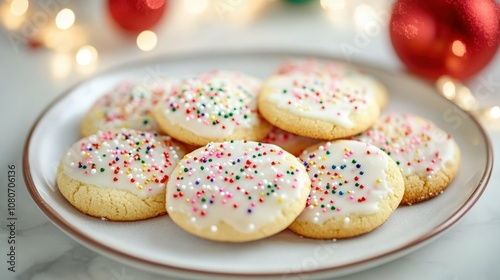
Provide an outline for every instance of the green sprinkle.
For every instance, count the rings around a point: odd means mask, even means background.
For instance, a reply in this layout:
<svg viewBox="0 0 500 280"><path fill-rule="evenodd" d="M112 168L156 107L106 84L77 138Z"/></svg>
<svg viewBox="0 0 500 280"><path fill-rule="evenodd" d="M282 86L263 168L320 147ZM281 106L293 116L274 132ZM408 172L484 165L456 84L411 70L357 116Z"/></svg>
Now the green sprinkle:
<svg viewBox="0 0 500 280"><path fill-rule="evenodd" d="M203 170L206 168L203 166L201 166L200 169Z"/></svg>
<svg viewBox="0 0 500 280"><path fill-rule="evenodd" d="M190 170L188 168L184 168L184 172L188 172Z"/></svg>
<svg viewBox="0 0 500 280"><path fill-rule="evenodd" d="M104 168L100 168L100 172L104 172L106 170Z"/></svg>

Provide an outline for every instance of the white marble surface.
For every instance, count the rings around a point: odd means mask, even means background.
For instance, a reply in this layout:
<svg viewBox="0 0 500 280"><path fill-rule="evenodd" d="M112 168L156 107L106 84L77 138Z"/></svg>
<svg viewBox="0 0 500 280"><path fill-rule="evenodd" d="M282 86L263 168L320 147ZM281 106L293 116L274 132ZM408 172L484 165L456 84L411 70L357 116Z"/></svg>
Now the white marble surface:
<svg viewBox="0 0 500 280"><path fill-rule="evenodd" d="M301 7L283 5L280 1L270 1L259 15L249 24L235 24L231 18L236 11L229 11L225 17L213 16L186 16L177 0L158 29L159 43L155 50L145 53L137 49L134 40L115 31L106 19L102 2L95 1L87 6L71 2L67 4L77 10L77 20L84 23L89 35L89 41L99 49L99 63L96 70L88 71L72 64L66 72L54 67L55 62L61 54L47 49L31 50L20 44L18 51L11 43L6 30L0 30L0 68L2 132L0 183L2 187L0 198L0 279L82 279L165 279L165 277L131 267L96 253L78 244L53 225L42 213L29 196L22 178L22 160L23 144L30 128L43 109L67 88L89 76L129 61L154 56L208 50L250 50L259 49L298 50L331 54L345 58L341 46L347 44L355 46L359 52L354 52L350 58L360 61L366 61L391 69L403 69L391 48L383 19L379 24L380 32L372 34L361 45L352 21L348 18L342 20L337 17L333 19L320 11L319 3ZM498 260L500 256L500 203L500 167L495 166L489 184L478 202L452 229L427 246L388 264L342 278L349 279L499 279ZM7 183L8 164L15 164L17 175L17 193L16 272L8 272ZM477 88L481 79L489 79L493 81L490 95L479 102L483 104L500 104L500 55L476 78L470 82L471 89ZM494 147L495 159L500 159L500 129L490 128L489 133ZM391 1L376 1L375 8L379 13L387 13L386 7ZM482 160L469 158L463 160Z"/></svg>

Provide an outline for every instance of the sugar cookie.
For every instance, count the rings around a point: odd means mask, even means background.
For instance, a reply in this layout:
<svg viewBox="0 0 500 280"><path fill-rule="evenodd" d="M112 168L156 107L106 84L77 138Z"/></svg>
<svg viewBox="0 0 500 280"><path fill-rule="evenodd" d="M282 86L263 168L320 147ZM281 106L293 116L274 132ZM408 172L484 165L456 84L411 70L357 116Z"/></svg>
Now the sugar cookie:
<svg viewBox="0 0 500 280"><path fill-rule="evenodd" d="M168 136L159 136L155 133L143 132L127 129L103 131L80 140L72 145L60 162L57 177L57 185L63 196L75 207L82 212L88 215L110 220L126 221L137 220L153 217L165 213L165 185L172 171L184 153L180 145Z"/></svg>
<svg viewBox="0 0 500 280"><path fill-rule="evenodd" d="M383 117L370 129L353 138L358 140L372 144L380 148L393 158L402 173L405 180L405 193L401 204L411 204L431 198L443 192L453 179L458 171L460 159L460 150L452 136L438 127L430 121L418 116L406 113L392 113Z"/></svg>
<svg viewBox="0 0 500 280"><path fill-rule="evenodd" d="M304 207L310 188L310 180L303 165L297 158L275 145L242 140L233 140L222 143L211 143L185 156L176 167L167 186L167 210L171 219L183 229L195 235L208 239L220 241L239 242L261 239L286 229L300 213Z"/></svg>
<svg viewBox="0 0 500 280"><path fill-rule="evenodd" d="M167 80L163 80L162 82L154 84L150 84L128 81L124 81L115 86L113 89L102 96L97 100L83 118L80 129L82 136L88 136L93 134L100 130L106 130L118 128L129 128L144 131L158 131L159 128L151 113L153 107L161 100L165 98L171 92L171 82Z"/></svg>
<svg viewBox="0 0 500 280"><path fill-rule="evenodd" d="M333 79L328 76L320 76L311 74L294 73L287 75L274 75L265 82L258 99L259 112L272 124L284 130L303 136L327 140L331 140L348 137L359 133L370 127L378 119L380 108L373 95L367 94L361 91L359 86L346 79Z"/></svg>
<svg viewBox="0 0 500 280"><path fill-rule="evenodd" d="M324 142L306 149L300 157L303 161L311 180L311 191L304 210L301 214L289 228L294 232L305 237L322 239L347 238L363 234L372 231L384 223L398 206L404 193L404 182L395 162L391 158L378 148L369 144L351 140L339 140L332 142Z"/></svg>
<svg viewBox="0 0 500 280"><path fill-rule="evenodd" d="M181 141L193 145L201 146L213 141L224 141L232 139L262 140L271 129L271 125L260 116L257 109L257 95L260 88L260 83L257 79L238 72L222 71L212 71L193 77L185 79L175 88L172 95L158 105L154 112L155 118L164 132Z"/></svg>
<svg viewBox="0 0 500 280"><path fill-rule="evenodd" d="M385 107L388 101L388 95L387 90L383 84L377 79L362 72L362 70L352 65L343 62L330 60L322 61L314 59L304 59L300 60L290 60L286 61L278 68L277 73L283 75L295 73L313 73L317 75L327 75L333 78L341 79L346 78L361 86L361 89L369 94L375 95L375 99L381 108Z"/></svg>

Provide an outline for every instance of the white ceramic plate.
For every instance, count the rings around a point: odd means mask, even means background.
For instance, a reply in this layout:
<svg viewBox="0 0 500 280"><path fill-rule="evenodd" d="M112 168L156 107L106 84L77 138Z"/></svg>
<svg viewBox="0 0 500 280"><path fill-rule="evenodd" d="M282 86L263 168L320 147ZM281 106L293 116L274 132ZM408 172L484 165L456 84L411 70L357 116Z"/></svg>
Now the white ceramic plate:
<svg viewBox="0 0 500 280"><path fill-rule="evenodd" d="M212 69L238 70L263 78L272 73L281 62L291 58L314 57L314 55L267 53L235 53L231 54L202 54L145 61L117 69L83 82L67 91L45 111L34 125L26 143L23 162L25 181L33 199L52 222L77 241L101 253L135 266L178 277L215 278L271 278L294 279L332 277L354 272L387 262L410 252L434 239L456 222L470 209L483 192L492 169L492 155L491 146L485 132L471 116L437 94L431 85L406 74L391 72L369 66L360 66L367 72L378 78L389 88L390 101L385 111L401 111L415 113L430 119L453 135L461 149L463 158L457 178L443 194L429 201L408 207L400 207L382 227L366 235L348 240L330 241L320 241L301 238L287 231L267 239L243 244L217 243L197 238L181 230L166 216L138 222L108 222L84 215L71 206L57 190L55 179L59 160L70 145L79 139L79 125L83 115L100 95L121 80L131 78L152 82L165 74L179 76Z"/></svg>

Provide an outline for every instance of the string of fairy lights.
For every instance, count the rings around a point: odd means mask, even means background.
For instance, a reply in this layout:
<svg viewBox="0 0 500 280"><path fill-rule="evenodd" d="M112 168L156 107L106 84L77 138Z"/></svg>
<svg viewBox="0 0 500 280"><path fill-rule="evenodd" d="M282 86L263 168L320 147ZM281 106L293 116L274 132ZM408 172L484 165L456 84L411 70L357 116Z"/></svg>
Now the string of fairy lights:
<svg viewBox="0 0 500 280"><path fill-rule="evenodd" d="M5 28L10 32L23 33L26 22L30 19L36 23L43 22L44 29L39 31L35 39L20 35L19 34L17 40L14 36L14 44L19 42L35 47L42 46L56 51L59 55L53 57L52 74L56 77L63 77L71 71L71 63L75 63L80 67L88 72L95 71L98 60L98 50L88 42L88 38L82 34L76 24L78 19L72 8L53 5L51 13L36 11L37 6L30 11L30 2L26 0L10 0L3 3L0 7L0 20ZM384 1L369 2L337 0L319 0L318 3L334 24L340 25L348 23L352 23L357 30L364 30L370 22L380 20L380 13L376 12L384 9ZM189 15L198 16L208 12L210 8L221 16L230 16L230 20L251 22L269 3L275 0L250 1L246 0L187 0L182 0L181 8ZM490 128L500 129L500 106L480 107L478 98L473 94L469 88L459 81L446 77L442 77L436 83L436 87L441 94L465 110L471 112ZM158 35L153 30L144 30L136 35L136 45L139 50L146 52L154 50L158 42ZM464 47L458 43L452 47L454 53L463 55ZM230 9L231 13L225 13ZM54 7L58 8L54 12Z"/></svg>

